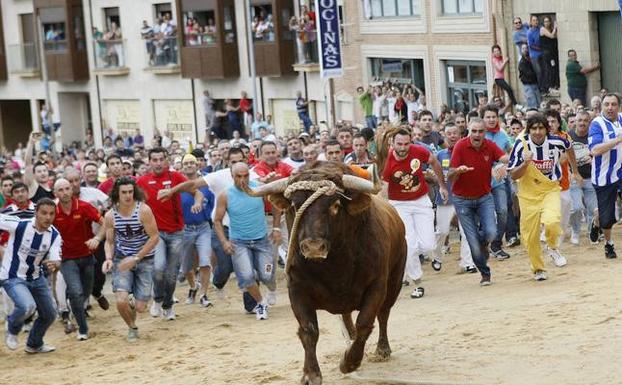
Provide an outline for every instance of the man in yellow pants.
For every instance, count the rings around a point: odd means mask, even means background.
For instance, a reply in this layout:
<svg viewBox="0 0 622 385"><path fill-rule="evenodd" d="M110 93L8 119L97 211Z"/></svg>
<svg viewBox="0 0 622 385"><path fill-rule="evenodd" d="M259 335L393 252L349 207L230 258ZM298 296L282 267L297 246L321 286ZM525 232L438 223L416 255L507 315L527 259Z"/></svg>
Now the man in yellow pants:
<svg viewBox="0 0 622 385"><path fill-rule="evenodd" d="M529 255L532 270L535 281L547 280L539 237L540 233L540 225L544 224L547 246L547 253L552 259L555 265L559 267L566 265L566 258L560 254L558 249L559 237L561 233L560 192L559 180L563 177L560 165L560 159L565 153L573 170L577 170L575 157L569 141L560 137L548 134L548 123L545 117L539 113L528 118L526 132L519 134L511 153L508 168L513 179L518 181L518 196L521 213L520 225L521 237Z"/></svg>

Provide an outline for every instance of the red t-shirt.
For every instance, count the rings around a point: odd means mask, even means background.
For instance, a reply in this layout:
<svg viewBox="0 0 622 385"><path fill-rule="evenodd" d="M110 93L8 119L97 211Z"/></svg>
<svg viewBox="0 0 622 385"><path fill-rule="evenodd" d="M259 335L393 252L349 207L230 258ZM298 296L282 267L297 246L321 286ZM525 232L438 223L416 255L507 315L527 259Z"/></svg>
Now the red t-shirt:
<svg viewBox="0 0 622 385"><path fill-rule="evenodd" d="M452 152L450 163L450 168L456 168L462 165L475 168L472 171L459 175L452 185L452 194L463 197L476 198L483 196L491 191L491 172L493 164L506 154L492 140L485 139L479 149L474 148L471 143L470 138L466 137L457 142Z"/></svg>
<svg viewBox="0 0 622 385"><path fill-rule="evenodd" d="M263 161L259 161L253 168L253 171L260 177L264 177L270 173L274 171L277 175L277 179L285 178L290 176L293 171L293 167L283 162L278 161L274 167L270 166ZM270 213L272 211L272 207L266 198L264 205L264 209L266 213Z"/></svg>
<svg viewBox="0 0 622 385"><path fill-rule="evenodd" d="M114 186L114 182L115 182L117 178L111 177L110 177L100 184L98 187L101 191L108 195L110 195L111 192ZM132 176L129 176L133 179L136 180L136 177Z"/></svg>
<svg viewBox="0 0 622 385"><path fill-rule="evenodd" d="M240 100L239 107L242 112L248 112L252 109L251 107L251 103L249 99L248 99L245 98Z"/></svg>
<svg viewBox="0 0 622 385"><path fill-rule="evenodd" d="M58 230L62 239L62 259L76 259L92 255L93 252L86 246L85 242L93 238L92 223L100 221L101 215L97 209L87 202L74 198L72 202L71 212L67 215L63 211L60 204L57 205L55 218L53 224Z"/></svg>
<svg viewBox="0 0 622 385"><path fill-rule="evenodd" d="M188 180L186 177L180 173L175 171L166 171L158 176L153 173L149 173L139 178L137 181L138 186L142 189L146 196L146 202L153 212L157 225L159 231L170 233L180 231L184 228L183 214L180 193L165 202L157 200L158 191L162 189L169 189Z"/></svg>
<svg viewBox="0 0 622 385"><path fill-rule="evenodd" d="M391 200L397 200L402 201L415 200L428 193L428 187L423 174L423 165L428 163L431 153L424 147L419 145L411 144L406 158L402 160L397 160L392 149L390 151L383 174L383 180L388 182L388 198Z"/></svg>

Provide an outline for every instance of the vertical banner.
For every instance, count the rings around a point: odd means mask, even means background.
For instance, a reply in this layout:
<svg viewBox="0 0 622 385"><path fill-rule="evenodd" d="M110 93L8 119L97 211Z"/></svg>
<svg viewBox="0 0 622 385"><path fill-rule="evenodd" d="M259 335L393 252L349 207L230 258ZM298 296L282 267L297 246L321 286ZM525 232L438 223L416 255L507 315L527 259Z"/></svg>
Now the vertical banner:
<svg viewBox="0 0 622 385"><path fill-rule="evenodd" d="M319 52L321 77L326 78L339 77L343 75L343 65L341 53L340 25L339 18L339 10L337 0L315 0L315 8L317 19L318 48Z"/></svg>

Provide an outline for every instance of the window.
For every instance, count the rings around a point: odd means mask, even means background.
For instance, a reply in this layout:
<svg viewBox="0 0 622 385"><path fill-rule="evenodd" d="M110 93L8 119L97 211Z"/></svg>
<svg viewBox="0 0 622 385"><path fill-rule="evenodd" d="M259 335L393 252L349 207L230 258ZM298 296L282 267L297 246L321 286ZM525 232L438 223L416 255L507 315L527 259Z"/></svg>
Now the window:
<svg viewBox="0 0 622 385"><path fill-rule="evenodd" d="M483 0L442 0L442 13L446 15L453 15L460 14L475 15L483 13Z"/></svg>
<svg viewBox="0 0 622 385"><path fill-rule="evenodd" d="M120 16L118 7L113 7L115 8L105 8L103 9L105 21L105 25L107 30L112 30L113 22L116 27L121 27Z"/></svg>
<svg viewBox="0 0 622 385"><path fill-rule="evenodd" d="M473 61L448 61L445 63L447 82L447 87L449 103L449 107L465 113L467 113L477 105L477 100L479 95L486 95L487 91L487 87L486 66L485 62Z"/></svg>
<svg viewBox="0 0 622 385"><path fill-rule="evenodd" d="M263 4L261 5L251 6L252 26L253 37L254 41L267 41L271 42L275 41L275 35L273 17L272 4Z"/></svg>
<svg viewBox="0 0 622 385"><path fill-rule="evenodd" d="M375 18L400 17L420 16L421 12L421 0L366 0L364 5L366 18L370 19Z"/></svg>
<svg viewBox="0 0 622 385"><path fill-rule="evenodd" d="M186 46L192 46L209 45L217 43L217 29L215 21L215 10L205 10L201 11L189 11L183 13L184 31L184 42Z"/></svg>
<svg viewBox="0 0 622 385"><path fill-rule="evenodd" d="M164 18L166 14L167 16L168 14L169 19L173 20L174 18L173 19L172 7L170 3L162 3L158 4L154 4L155 17L160 18Z"/></svg>
<svg viewBox="0 0 622 385"><path fill-rule="evenodd" d="M413 84L425 92L425 86L423 64L423 59L417 59L383 58L370 58L371 76L374 81L391 81L392 83L409 84Z"/></svg>

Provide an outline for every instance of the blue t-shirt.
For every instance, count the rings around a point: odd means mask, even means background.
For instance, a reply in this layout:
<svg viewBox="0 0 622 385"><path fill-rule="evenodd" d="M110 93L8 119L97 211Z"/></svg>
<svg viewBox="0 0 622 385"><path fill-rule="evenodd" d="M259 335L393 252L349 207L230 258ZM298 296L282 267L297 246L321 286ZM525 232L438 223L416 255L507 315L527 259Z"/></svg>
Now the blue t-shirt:
<svg viewBox="0 0 622 385"><path fill-rule="evenodd" d="M500 149L507 153L512 147L509 137L504 131L500 130L496 133L494 133L487 131L485 135L485 138L490 140L494 142ZM498 181L493 177L491 179L491 188L494 188L500 185L504 184L504 180Z"/></svg>
<svg viewBox="0 0 622 385"><path fill-rule="evenodd" d="M194 204L194 195L186 192L181 192L181 199L184 222L187 225L198 225L207 222L212 223L211 218L211 214L214 207L214 193L207 187L203 187L199 189L204 196L203 205L203 210L197 214L191 213L191 208Z"/></svg>
<svg viewBox="0 0 622 385"><path fill-rule="evenodd" d="M243 240L257 240L267 236L267 228L264 210L264 202L263 198L250 196L233 185L226 190L227 198L227 211L230 220L229 231L230 239ZM248 183L251 188L259 186L255 180Z"/></svg>
<svg viewBox="0 0 622 385"><path fill-rule="evenodd" d="M533 59L539 58L543 53L541 48L540 35L540 26L535 28L530 28L527 34L529 52L529 56Z"/></svg>
<svg viewBox="0 0 622 385"><path fill-rule="evenodd" d="M451 153L450 149L443 149L436 154L436 156L442 169L448 191L448 199L446 203L443 200L439 192L436 190L436 197L435 201L436 205L451 205L452 203L451 182L448 180L447 175L450 167L450 163Z"/></svg>

